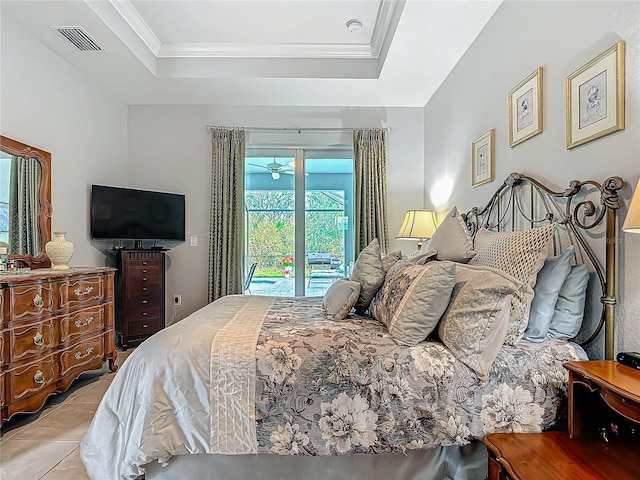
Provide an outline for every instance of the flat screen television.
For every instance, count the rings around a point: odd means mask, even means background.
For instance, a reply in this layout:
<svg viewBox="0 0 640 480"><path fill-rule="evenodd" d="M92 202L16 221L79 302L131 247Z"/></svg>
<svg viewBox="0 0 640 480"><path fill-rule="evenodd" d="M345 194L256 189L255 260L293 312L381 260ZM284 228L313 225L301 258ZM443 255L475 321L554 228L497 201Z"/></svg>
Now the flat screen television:
<svg viewBox="0 0 640 480"><path fill-rule="evenodd" d="M97 185L91 185L91 215L90 222L91 238L95 240L166 240L185 241L185 195L127 188Z"/></svg>

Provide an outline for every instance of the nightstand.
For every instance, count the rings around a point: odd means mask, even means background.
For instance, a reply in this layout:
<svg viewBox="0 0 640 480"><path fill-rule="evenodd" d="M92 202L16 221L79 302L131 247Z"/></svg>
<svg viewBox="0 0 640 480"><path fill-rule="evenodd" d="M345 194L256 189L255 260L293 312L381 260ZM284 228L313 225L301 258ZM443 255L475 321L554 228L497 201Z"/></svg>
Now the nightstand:
<svg viewBox="0 0 640 480"><path fill-rule="evenodd" d="M640 372L613 361L591 361L587 362L569 362L564 365L569 371L569 432L557 431L538 433L500 433L487 435L483 441L489 452L489 480L542 480L547 479L616 480L640 478Z"/></svg>

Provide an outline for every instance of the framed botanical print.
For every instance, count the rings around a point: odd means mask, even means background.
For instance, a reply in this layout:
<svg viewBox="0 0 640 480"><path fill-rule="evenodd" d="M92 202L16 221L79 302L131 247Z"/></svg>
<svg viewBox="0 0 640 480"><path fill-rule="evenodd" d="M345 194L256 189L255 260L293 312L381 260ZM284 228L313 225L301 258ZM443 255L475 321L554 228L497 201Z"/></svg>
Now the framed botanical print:
<svg viewBox="0 0 640 480"><path fill-rule="evenodd" d="M472 142L472 186L475 187L494 180L494 145L495 129L492 129Z"/></svg>
<svg viewBox="0 0 640 480"><path fill-rule="evenodd" d="M566 148L570 149L620 130L625 129L625 83L624 60L624 42L621 41L567 77L566 84Z"/></svg>
<svg viewBox="0 0 640 480"><path fill-rule="evenodd" d="M542 66L538 68L509 92L509 146L512 147L542 132L543 128L542 74Z"/></svg>

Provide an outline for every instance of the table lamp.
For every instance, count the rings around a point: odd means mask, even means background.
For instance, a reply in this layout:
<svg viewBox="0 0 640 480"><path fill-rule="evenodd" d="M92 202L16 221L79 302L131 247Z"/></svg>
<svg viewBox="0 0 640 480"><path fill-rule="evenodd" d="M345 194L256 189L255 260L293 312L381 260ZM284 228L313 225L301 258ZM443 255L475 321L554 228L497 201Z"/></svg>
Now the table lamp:
<svg viewBox="0 0 640 480"><path fill-rule="evenodd" d="M640 180L639 180L633 195L632 200L623 225L622 230L626 232L635 233L640 233L640 195L639 190L640 184Z"/></svg>
<svg viewBox="0 0 640 480"><path fill-rule="evenodd" d="M432 236L437 227L435 215L435 212L428 210L409 210L406 213L401 227L395 238L406 240L418 240L418 249L420 249L424 241Z"/></svg>

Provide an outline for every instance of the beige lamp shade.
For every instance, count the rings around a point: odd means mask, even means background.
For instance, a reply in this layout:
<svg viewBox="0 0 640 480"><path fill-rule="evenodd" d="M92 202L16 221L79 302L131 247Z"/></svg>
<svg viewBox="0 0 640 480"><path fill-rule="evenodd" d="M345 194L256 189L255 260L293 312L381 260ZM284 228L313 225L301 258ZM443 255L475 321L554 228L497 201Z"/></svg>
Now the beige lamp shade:
<svg viewBox="0 0 640 480"><path fill-rule="evenodd" d="M623 225L622 230L626 232L635 233L640 233L640 193L639 189L640 185L640 180L639 180L633 195L632 200Z"/></svg>
<svg viewBox="0 0 640 480"><path fill-rule="evenodd" d="M419 240L418 246L421 246L423 240L430 238L437 228L435 216L435 212L427 210L409 210L406 213L401 227L396 236L397 239L404 239L408 240L415 239Z"/></svg>

